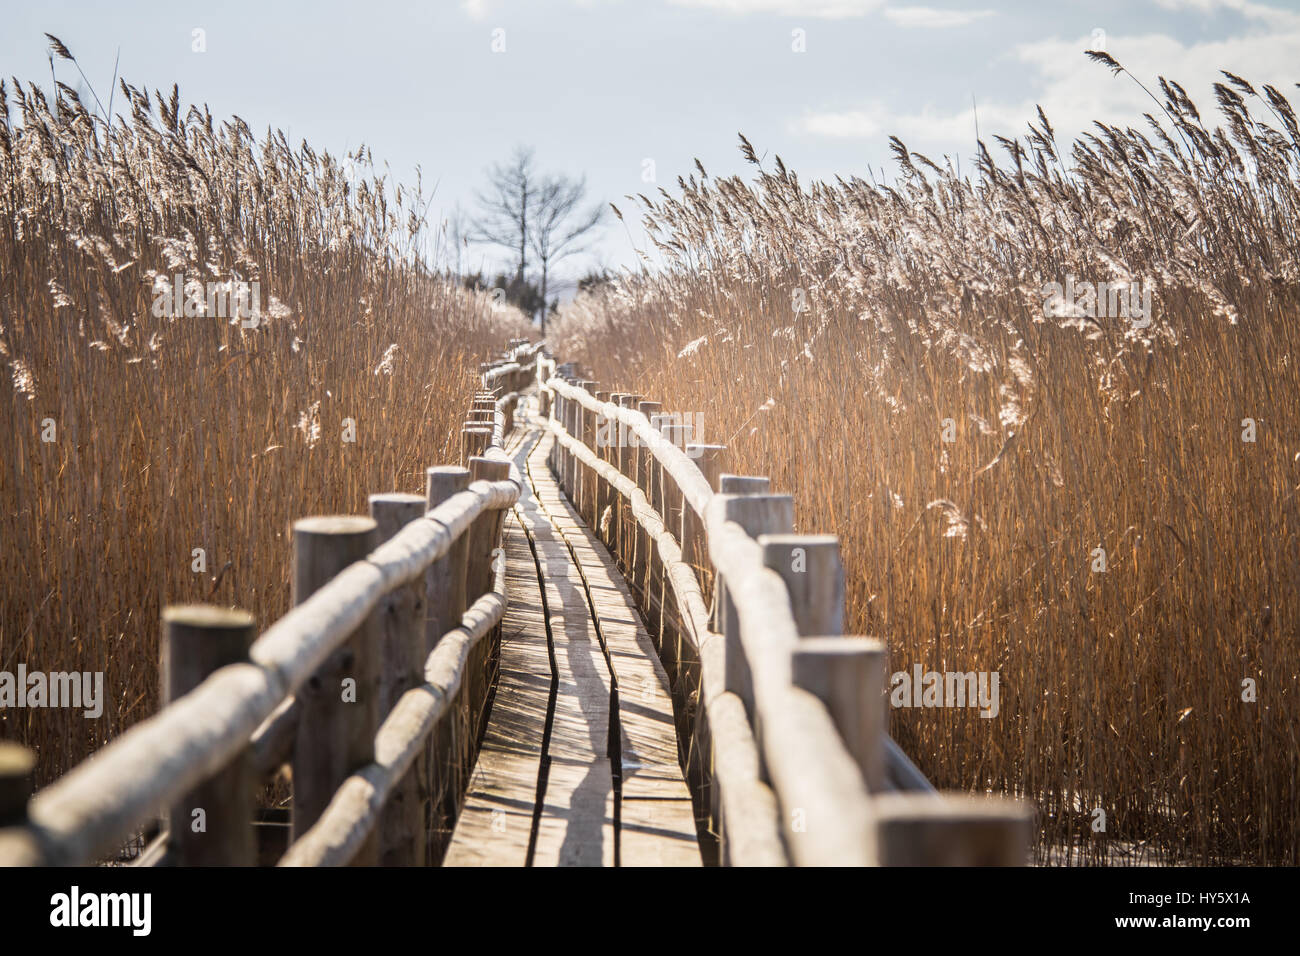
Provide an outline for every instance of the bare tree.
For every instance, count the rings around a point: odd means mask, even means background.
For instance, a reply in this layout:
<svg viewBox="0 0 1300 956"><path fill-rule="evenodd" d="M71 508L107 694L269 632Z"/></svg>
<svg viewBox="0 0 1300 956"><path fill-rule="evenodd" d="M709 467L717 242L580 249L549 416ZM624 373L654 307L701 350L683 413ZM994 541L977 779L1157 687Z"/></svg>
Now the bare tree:
<svg viewBox="0 0 1300 956"><path fill-rule="evenodd" d="M541 281L540 288L542 301L541 332L545 332L546 318L549 307L547 298L549 270L552 264L587 249L585 242L603 219L605 208L600 202L585 210L581 209L586 195L586 178L574 179L561 175L546 177L537 187L536 204L528 234L529 244L541 263Z"/></svg>
<svg viewBox="0 0 1300 956"><path fill-rule="evenodd" d="M533 150L519 145L507 162L495 165L489 172L489 189L477 195L480 214L470 238L475 241L502 246L517 253L516 279L522 282L527 266L528 239L531 216L537 203L539 176L535 168Z"/></svg>
<svg viewBox="0 0 1300 956"><path fill-rule="evenodd" d="M517 303L522 305L531 286L526 276L530 251L540 262L541 327L544 332L548 307L549 276L552 264L586 249L584 243L604 216L604 205L597 204L588 209L582 209L586 193L586 179L575 179L562 175L541 175L536 168L533 150L519 146L507 162L492 167L488 174L489 188L477 196L479 214L469 238L473 241L508 248L515 256L515 279L509 286L517 290ZM533 289L531 296L536 297L539 290Z"/></svg>

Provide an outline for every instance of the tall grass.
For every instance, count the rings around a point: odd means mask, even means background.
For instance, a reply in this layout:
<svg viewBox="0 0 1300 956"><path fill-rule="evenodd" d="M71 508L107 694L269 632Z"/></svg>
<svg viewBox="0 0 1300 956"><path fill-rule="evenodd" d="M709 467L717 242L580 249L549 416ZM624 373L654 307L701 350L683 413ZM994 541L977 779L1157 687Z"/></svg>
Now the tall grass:
<svg viewBox="0 0 1300 956"><path fill-rule="evenodd" d="M899 175L890 183L851 178L804 184L780 160L762 165L742 136L742 151L758 167L752 180L694 175L640 208L664 263L578 300L553 328L556 353L588 365L603 387L634 389L672 409L703 414L709 440L727 443L730 471L770 475L775 489L794 493L800 530L839 532L844 549L851 630L887 639L892 670L999 671L1001 715L983 720L973 710L895 709L890 722L895 737L939 786L1027 794L1040 809L1039 859L1120 863L1147 860L1300 863L1300 665L1300 512L1300 137L1293 108L1279 91L1227 75L1217 90L1223 126L1208 126L1179 85L1161 80L1162 108L1142 130L1098 125L1063 154L1042 112L1022 140L1001 140L1005 161L983 150L973 179L894 143ZM1155 318L1150 327L1044 308L1044 284L1075 279L1153 281ZM1243 442L1244 418L1257 422L1257 441ZM1247 679L1259 689L1256 701L1242 700ZM955 442L943 441L945 419L953 419Z"/></svg>
<svg viewBox="0 0 1300 956"><path fill-rule="evenodd" d="M422 265L425 198L376 176L364 150L341 162L271 131L259 142L238 117L218 123L206 110L123 84L116 96L129 116L110 127L60 83L50 103L41 88L0 85L0 420L6 451L0 469L0 670L104 671L104 717L89 721L75 710L0 709L0 735L37 748L39 781L46 782L157 706L158 621L163 604L204 600L249 608L264 626L288 609L291 520L314 513L365 512L368 492L421 489L424 466L457 460L459 419L474 389L477 363L524 324ZM193 280L258 280L264 314L256 329L219 316L154 317L154 281L179 273ZM347 418L355 422L355 443L343 441Z"/></svg>

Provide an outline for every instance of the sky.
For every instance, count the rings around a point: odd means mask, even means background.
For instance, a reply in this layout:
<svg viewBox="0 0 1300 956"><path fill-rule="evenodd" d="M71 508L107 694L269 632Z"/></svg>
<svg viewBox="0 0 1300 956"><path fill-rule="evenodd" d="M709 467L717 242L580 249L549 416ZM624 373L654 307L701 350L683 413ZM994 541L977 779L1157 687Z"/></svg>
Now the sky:
<svg viewBox="0 0 1300 956"><path fill-rule="evenodd" d="M521 144L533 147L541 169L586 178L592 201L613 202L630 215L629 194L675 188L699 159L712 177L748 172L736 144L741 131L768 160L777 155L803 179L895 174L887 138L896 134L913 150L972 169L976 135L1019 135L1041 103L1063 144L1096 120L1138 126L1155 106L1133 82L1085 59L1083 50L1103 48L1152 88L1159 74L1182 83L1207 117L1216 111L1210 88L1224 68L1256 84L1273 83L1295 102L1300 74L1300 0L1095 0L915 5L887 0L488 0L256 2L59 2L7 4L0 41L0 74L49 85L46 31L70 47L100 98L107 102L116 56L127 82L151 90L180 85L182 102L207 104L218 119L237 113L258 133L278 126L290 140L340 155L364 143L397 181L414 182L416 165L434 191L432 221L471 217L488 168ZM566 263L565 275L636 265L644 235L611 219L590 253ZM470 249L461 267L495 267L504 254L482 246ZM70 64L56 62L61 81L81 84Z"/></svg>

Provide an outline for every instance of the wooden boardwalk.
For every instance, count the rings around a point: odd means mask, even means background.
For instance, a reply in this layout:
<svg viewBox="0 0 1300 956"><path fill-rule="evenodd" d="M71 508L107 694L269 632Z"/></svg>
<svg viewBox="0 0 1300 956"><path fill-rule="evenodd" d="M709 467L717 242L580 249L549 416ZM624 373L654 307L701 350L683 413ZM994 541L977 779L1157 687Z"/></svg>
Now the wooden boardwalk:
<svg viewBox="0 0 1300 956"><path fill-rule="evenodd" d="M498 681L482 745L444 865L556 866L701 865L691 800L680 766L667 677L625 584L604 547L575 514L555 483L547 464L553 437L530 427L512 451L526 486L505 527L504 542L509 603L502 624Z"/></svg>
<svg viewBox="0 0 1300 956"><path fill-rule="evenodd" d="M724 445L695 443L682 420L634 393L604 392L546 354L544 344L514 340L499 362L485 363L461 433L461 464L428 468L424 493L372 494L369 515L311 516L293 524L295 606L261 633L249 612L207 605L169 607L162 622L167 706L31 797L36 754L0 743L0 865L83 865L104 859L128 840L150 840L135 865L411 866L1020 865L1027 857L1033 810L1023 802L938 793L887 735L886 643L843 633L845 572L834 535L795 535L792 497L771 493L768 478L726 474ZM293 786L287 845L256 801L259 786L288 777ZM206 809L206 830L170 825Z"/></svg>

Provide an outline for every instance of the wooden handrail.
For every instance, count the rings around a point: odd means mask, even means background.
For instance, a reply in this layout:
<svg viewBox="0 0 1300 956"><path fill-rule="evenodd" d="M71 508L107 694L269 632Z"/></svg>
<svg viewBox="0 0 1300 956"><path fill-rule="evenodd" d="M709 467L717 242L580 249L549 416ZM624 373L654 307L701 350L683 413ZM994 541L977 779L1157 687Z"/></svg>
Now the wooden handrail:
<svg viewBox="0 0 1300 956"><path fill-rule="evenodd" d="M782 840L793 861L804 866L956 861L1025 862L1031 812L1019 801L990 799L975 813L968 798L946 798L950 813L932 804L937 792L882 729L883 715L863 714L861 704L841 693L834 716L824 700L795 683L791 659L798 652L806 673L820 676L814 684L826 684L827 668L848 664L861 673L881 674L884 646L877 642L840 646L803 640L783 575L765 564L763 540L729 517L732 511L759 513L772 505L718 493L682 446L691 438L653 403L640 402L641 410L619 404L624 393L591 394L594 384L577 380L574 366L563 366L543 382L558 411L547 424L557 439L556 471L581 510L587 495L585 470L621 495L635 520L653 542L688 636L700 655L702 703L724 699L749 705L739 710L752 723L762 762L780 803ZM680 516L680 527L668 528L663 513L680 504L699 517L715 579L726 582L725 597L715 596L714 615L723 599L738 622L734 639L713 632L694 567L684 562L674 534L685 536L699 528ZM648 454L625 456L639 476L634 480L585 444L592 432L591 413L604 428L618 425L620 450L630 434ZM738 785L718 772L733 747L743 754L747 738L729 723L725 736L712 732L716 782L726 803L726 789ZM842 619L842 608L800 608L803 618L833 627ZM837 720L861 722L845 728L866 751L854 754L846 745ZM869 777L880 793L899 792L885 813L866 783ZM634 588L644 590L653 583L633 555ZM736 652L743 658L743 685L725 660ZM910 842L896 838L899 828L938 837ZM647 613L666 614L646 597ZM872 726L877 737L863 737L862 726ZM869 668L861 654L876 655ZM642 410L655 410L654 421Z"/></svg>
<svg viewBox="0 0 1300 956"><path fill-rule="evenodd" d="M346 767L326 758L313 778L312 803L279 864L287 866L438 860L438 849L405 836L423 824L420 812L455 814L461 789L437 782L437 798L416 780L453 780L437 762L453 739L477 740L508 596L499 547L504 510L518 502L524 481L503 448L524 390L539 382L539 410L554 441L552 464L577 512L611 543L645 609L648 628L665 641L666 665L681 666L683 640L698 671L687 713L697 714L686 771L703 777L705 815L720 825L722 862L734 865L841 865L1023 862L1028 841L1029 811L1019 802L939 795L883 729L883 699L876 713L871 687L883 674L884 646L864 638L828 638L843 626L843 573L834 537L791 536L791 498L768 494L767 479L720 475L721 446L690 445L689 428L638 395L594 392L571 365L556 366L542 344L515 340L499 361L481 367L481 387L461 436L466 468L431 468L428 495L377 495L373 505L387 539L374 546L379 527L373 519L313 519L305 534L354 534L350 544L296 583L298 604L252 642L248 616L200 608L168 621L172 657L180 656L169 686L176 699L27 801L14 783L0 831L0 865L93 862L169 805L175 826L195 800L213 800L304 756L317 761L351 734ZM303 685L333 676L344 649L375 668L380 655L390 668L375 685L385 712L350 723L313 698ZM148 862L249 862L253 844L245 832L222 848L190 835L154 843ZM818 588L785 574L786 552L806 545L817 554ZM214 818L226 835L243 825L250 803L241 797ZM204 627L225 628L223 642L190 657ZM596 437L611 426L619 430L617 455ZM372 626L386 607L382 656ZM436 589L444 604L427 610L423 599ZM684 448L707 455L702 469Z"/></svg>
<svg viewBox="0 0 1300 956"><path fill-rule="evenodd" d="M470 651L502 619L506 606L505 571L504 560L495 563L493 588L466 612L462 626L445 634L426 660L423 684L404 693L387 715L375 738L375 761L350 776L336 792L325 812L279 861L279 866L334 866L347 865L379 822L388 796L408 772L438 720L444 716L460 689Z"/></svg>
<svg viewBox="0 0 1300 956"><path fill-rule="evenodd" d="M681 560L680 546L640 488L630 479L566 433L557 421L547 423L558 442L599 474L628 501L633 514L654 543L668 573L668 579L681 608L702 665L701 702L707 712L712 735L721 755L715 770L728 818L735 821L738 838L730 848L730 863L739 866L764 866L783 865L787 862L773 792L761 781L758 749L740 698L725 689L722 636L709 629L709 611L693 569Z"/></svg>
<svg viewBox="0 0 1300 956"><path fill-rule="evenodd" d="M504 425L519 395L513 393L495 402L494 433L482 455L508 472L504 479L475 481L404 527L362 559L349 565L263 632L248 651L247 660L220 667L158 713L136 725L31 798L19 823L0 829L0 865L76 865L100 858L172 803L247 751L254 773L264 774L283 763L296 735L298 720L294 694L376 609L387 595L413 584L485 515L513 507L522 489L521 475L500 447ZM425 685L403 694L376 736L376 763L358 773L386 771L378 778L382 794L403 774L446 704L428 702L456 693L469 649L499 622L504 605L504 579L496 575L490 593L480 597L430 654L424 671ZM325 851L339 825L342 810L318 821L310 839L289 861L339 862L339 850ZM543 345L517 345L512 362L489 371L484 381L512 380L535 372ZM354 774L334 803L350 808L357 788ZM354 824L369 832L376 822L373 814Z"/></svg>

